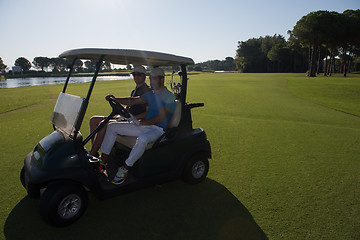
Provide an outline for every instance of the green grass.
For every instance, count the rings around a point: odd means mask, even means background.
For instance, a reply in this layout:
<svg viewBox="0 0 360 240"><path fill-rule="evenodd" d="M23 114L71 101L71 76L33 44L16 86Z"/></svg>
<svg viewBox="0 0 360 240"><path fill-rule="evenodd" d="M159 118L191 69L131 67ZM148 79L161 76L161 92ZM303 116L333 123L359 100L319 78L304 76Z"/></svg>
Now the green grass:
<svg viewBox="0 0 360 240"><path fill-rule="evenodd" d="M50 93L49 92L45 93L44 92L43 88L19 88L15 89L1 89L0 100L0 113L2 113L11 111L27 107L36 104L44 102L44 101L50 97Z"/></svg>
<svg viewBox="0 0 360 240"><path fill-rule="evenodd" d="M360 94L360 90L359 86L360 76L356 75L349 75L351 76L346 78L342 77L318 77L306 80L305 82L303 78L292 79L289 83L289 88L291 92L300 97L312 101L321 105L326 106L355 115L360 116L360 103L359 98Z"/></svg>
<svg viewBox="0 0 360 240"><path fill-rule="evenodd" d="M45 86L6 90L0 89L0 132L1 159L0 190L0 226L4 231L0 239L45 239L50 236L54 239L98 239L105 236L109 239L249 239L261 236L258 225L269 239L360 239L360 161L360 112L359 94L360 88L360 76L307 79L303 74L265 74L209 73L190 76L188 98L189 102L205 102L205 108L193 109L193 125L206 129L213 151L208 179L199 185L190 186L178 181L135 192L101 202L90 195L89 207L81 220L66 229L55 229L43 223L37 212L38 202L27 197L19 181L19 174L23 159L41 138L52 131L49 119L61 86ZM110 92L120 96L128 94L133 86L132 81L122 81L96 82L86 119L95 114L108 114L110 108L103 97ZM70 93L84 96L87 83L69 86ZM82 128L83 135L88 134L88 126L85 122Z"/></svg>

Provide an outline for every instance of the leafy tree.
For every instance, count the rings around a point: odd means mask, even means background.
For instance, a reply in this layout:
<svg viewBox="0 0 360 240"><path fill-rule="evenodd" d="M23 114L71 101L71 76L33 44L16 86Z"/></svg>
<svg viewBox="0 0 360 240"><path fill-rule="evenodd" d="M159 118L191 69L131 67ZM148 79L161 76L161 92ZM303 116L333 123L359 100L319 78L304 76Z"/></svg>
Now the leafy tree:
<svg viewBox="0 0 360 240"><path fill-rule="evenodd" d="M78 58L75 62L74 67L77 72L82 72L83 70L82 66L83 68L83 62L79 59ZM70 61L68 60L67 60L68 62ZM71 64L70 62L69 64Z"/></svg>
<svg viewBox="0 0 360 240"><path fill-rule="evenodd" d="M58 72L61 71L61 72L65 72L68 67L72 64L73 60L73 59L55 58L51 58L51 62L50 66L52 67L54 72ZM79 59L78 58L75 62L74 66L74 70L78 72L82 72L82 70L83 62Z"/></svg>
<svg viewBox="0 0 360 240"><path fill-rule="evenodd" d="M236 65L234 60L235 59L231 57L227 57L226 57L224 62L223 60L224 70L227 71L235 71L236 69Z"/></svg>
<svg viewBox="0 0 360 240"><path fill-rule="evenodd" d="M194 69L194 71L202 71L202 67L200 66L195 66Z"/></svg>
<svg viewBox="0 0 360 240"><path fill-rule="evenodd" d="M226 71L235 71L236 69L236 65L233 57L226 57L225 60L210 60L205 62L197 63L196 65L192 66L191 66L193 70L198 71L208 70L217 71L221 70Z"/></svg>
<svg viewBox="0 0 360 240"><path fill-rule="evenodd" d="M49 67L51 63L51 59L47 57L35 57L33 61L34 66L38 69L42 69L42 71L44 71Z"/></svg>
<svg viewBox="0 0 360 240"><path fill-rule="evenodd" d="M0 73L5 71L6 67L7 67L3 62L2 58L0 56Z"/></svg>
<svg viewBox="0 0 360 240"><path fill-rule="evenodd" d="M107 61L105 61L102 65L102 70L109 71L111 71L111 63Z"/></svg>
<svg viewBox="0 0 360 240"><path fill-rule="evenodd" d="M289 37L287 41L287 47L290 51L291 56L292 56L288 64L291 65L291 71L289 72L306 72L308 65L307 59L308 61L307 55L308 53L307 48L301 45L299 39L298 39L294 36L292 31L288 31Z"/></svg>
<svg viewBox="0 0 360 240"><path fill-rule="evenodd" d="M360 56L359 58L360 54L360 50L359 53L357 53L353 60L353 65L352 70L355 71L355 72L360 70Z"/></svg>
<svg viewBox="0 0 360 240"><path fill-rule="evenodd" d="M292 59L292 54L290 49L285 46L287 45L280 44L276 44L269 50L267 56L270 61L271 61L272 65L272 72L290 72L292 71L291 66L289 63Z"/></svg>
<svg viewBox="0 0 360 240"><path fill-rule="evenodd" d="M319 31L322 35L321 44L326 48L324 52L325 52L325 56L319 56L325 58L324 75L330 75L334 72L335 66L335 58L338 54L338 48L340 44L340 39L343 34L343 24L342 17L339 13L335 12L321 11L318 17L319 19Z"/></svg>
<svg viewBox="0 0 360 240"><path fill-rule="evenodd" d="M215 71L224 70L222 64L220 60L211 60L213 61L209 61L207 62L208 66L210 69Z"/></svg>
<svg viewBox="0 0 360 240"><path fill-rule="evenodd" d="M268 36L257 38L250 39L244 42L239 42L236 58L235 60L237 69L242 72L290 72L294 71L292 67L289 63L291 63L293 58L293 50L287 46L287 42L283 36L275 34L274 36Z"/></svg>
<svg viewBox="0 0 360 240"><path fill-rule="evenodd" d="M180 67L178 66L172 66L172 70L176 72L180 71ZM190 68L189 71L191 71Z"/></svg>
<svg viewBox="0 0 360 240"><path fill-rule="evenodd" d="M335 72L335 68L338 62L335 57L339 56L341 60L341 69L345 77L350 68L352 63L356 57L358 52L360 40L360 9L356 10L347 10L340 14L336 12L322 11L313 12L301 18L296 24L292 32L294 37L298 39L302 44L308 48L309 64L309 76L315 76L319 71L320 62L325 58L324 71L324 75L331 75Z"/></svg>
<svg viewBox="0 0 360 240"><path fill-rule="evenodd" d="M94 72L96 68L97 62L96 60L89 60L85 62L85 66L86 66L88 72Z"/></svg>
<svg viewBox="0 0 360 240"><path fill-rule="evenodd" d="M29 71L31 67L31 65L30 61L23 57L18 57L20 58L17 58L15 62L15 66L20 66L23 70L25 72Z"/></svg>
<svg viewBox="0 0 360 240"><path fill-rule="evenodd" d="M274 53L275 47L274 49L275 45L278 52L279 51L286 45L286 42L283 36L275 34L274 36L270 36L260 37L259 39L261 43L260 49L263 55L267 59L263 62L265 62L265 68L264 72L277 72L279 67L278 61L279 63L280 59L272 59L274 60L269 59L269 53L272 49L272 53ZM271 55L274 56L276 55Z"/></svg>
<svg viewBox="0 0 360 240"><path fill-rule="evenodd" d="M88 72L94 72L96 70L96 66L98 61L94 60L90 60L92 61L86 61L85 63L85 67L86 67ZM110 62L106 61L102 63L101 70L110 71L111 71L111 66ZM82 63L78 62L75 62L75 66L78 66L77 70L81 69Z"/></svg>
<svg viewBox="0 0 360 240"><path fill-rule="evenodd" d="M61 58L51 58L50 61L50 67L54 68L53 69L53 73L54 72L64 71L65 70L67 65L67 61L65 59Z"/></svg>
<svg viewBox="0 0 360 240"><path fill-rule="evenodd" d="M350 68L351 63L358 54L360 49L360 9L356 10L347 10L343 12L343 16L342 20L343 22L344 28L342 32L343 34L340 38L341 44L340 53L341 51L342 66L343 72L345 77Z"/></svg>
<svg viewBox="0 0 360 240"><path fill-rule="evenodd" d="M302 17L296 24L293 29L293 33L300 41L304 46L308 47L309 51L309 68L308 77L316 77L316 55L322 42L324 41L324 35L321 34L320 29L321 29L320 18L321 14L326 11L319 11L317 12L312 12L307 15Z"/></svg>
<svg viewBox="0 0 360 240"><path fill-rule="evenodd" d="M246 41L244 41L238 42L238 48L236 52L236 65L238 70L242 72L266 72L266 64L267 58L266 54L263 53L261 49L262 42L262 38L253 38Z"/></svg>

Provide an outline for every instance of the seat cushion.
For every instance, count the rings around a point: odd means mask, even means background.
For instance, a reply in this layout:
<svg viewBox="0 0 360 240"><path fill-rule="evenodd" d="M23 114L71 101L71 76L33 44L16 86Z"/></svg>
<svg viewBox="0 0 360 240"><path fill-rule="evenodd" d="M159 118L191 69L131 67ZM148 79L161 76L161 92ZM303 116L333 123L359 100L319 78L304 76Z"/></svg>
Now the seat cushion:
<svg viewBox="0 0 360 240"><path fill-rule="evenodd" d="M181 118L181 112L182 106L181 108L181 103L179 100L175 100L176 105L175 108L173 115L170 120L168 124L168 128L174 128L178 126L180 122ZM138 138L133 136L117 135L116 142L118 142L126 146L131 149L132 149L135 144L136 144L137 139ZM149 143L146 148L146 150L152 148L152 147L155 142L156 141Z"/></svg>
<svg viewBox="0 0 360 240"><path fill-rule="evenodd" d="M180 122L181 118L181 109L182 111L181 102L179 100L175 100L176 105L172 116L168 124L168 128L173 128L178 126Z"/></svg>

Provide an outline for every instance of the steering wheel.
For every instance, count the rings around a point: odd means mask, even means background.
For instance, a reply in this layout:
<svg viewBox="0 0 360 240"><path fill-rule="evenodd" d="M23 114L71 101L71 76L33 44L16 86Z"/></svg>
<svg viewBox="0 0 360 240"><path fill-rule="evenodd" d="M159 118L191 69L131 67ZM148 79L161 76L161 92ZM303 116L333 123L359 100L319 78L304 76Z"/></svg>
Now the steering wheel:
<svg viewBox="0 0 360 240"><path fill-rule="evenodd" d="M119 114L124 117L126 118L130 118L130 115L120 103L116 101L114 97L109 97L108 99L109 103L112 108L113 113L118 114Z"/></svg>

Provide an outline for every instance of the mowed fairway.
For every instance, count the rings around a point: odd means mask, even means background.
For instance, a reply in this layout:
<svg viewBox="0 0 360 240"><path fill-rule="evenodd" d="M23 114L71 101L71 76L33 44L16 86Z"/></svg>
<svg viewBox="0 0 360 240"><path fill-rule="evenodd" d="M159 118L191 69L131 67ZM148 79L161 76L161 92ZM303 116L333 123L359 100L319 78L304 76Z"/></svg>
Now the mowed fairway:
<svg viewBox="0 0 360 240"><path fill-rule="evenodd" d="M277 74L219 75L213 74L208 77L206 84L196 82L196 85L201 84L204 90L191 94L196 102L206 98L206 108L196 113L196 124L206 129L213 129L208 134L212 144L214 157L209 178L221 183L235 195L247 208L270 239L355 239L360 237L359 198L360 174L360 118L317 105L292 95L289 91L288 84L295 85L312 80L298 75ZM352 79L354 88L360 89L360 78ZM322 91L316 93L321 96ZM359 101L356 106L360 108ZM339 78L340 83L344 78Z"/></svg>
<svg viewBox="0 0 360 240"><path fill-rule="evenodd" d="M49 119L61 86L47 86L17 89L0 89L0 108L4 113L0 113L0 172L0 226L3 232L0 238L13 239L98 239L105 236L111 239L257 239L265 238L262 230L269 239L360 239L360 117L360 103L359 99L360 77L344 78L340 77L308 79L302 74L264 74L210 73L189 76L188 102L204 102L206 107L193 109L193 126L205 128L212 147L212 155L208 179L199 185L190 186L179 181L149 188L100 202L89 194L89 206L84 216L76 224L64 229L55 229L44 224L37 213L38 202L27 197L19 181L19 174L24 156L32 150L38 141L52 131ZM110 92L118 96L129 94L134 84L130 81L97 82L91 100L86 120L93 114L107 114L111 111L103 96ZM70 85L71 93L85 95L87 84ZM81 128L83 135L88 135L88 126L86 121Z"/></svg>

